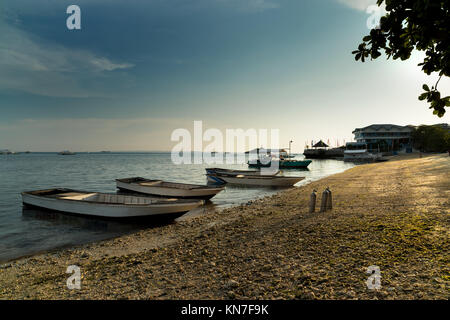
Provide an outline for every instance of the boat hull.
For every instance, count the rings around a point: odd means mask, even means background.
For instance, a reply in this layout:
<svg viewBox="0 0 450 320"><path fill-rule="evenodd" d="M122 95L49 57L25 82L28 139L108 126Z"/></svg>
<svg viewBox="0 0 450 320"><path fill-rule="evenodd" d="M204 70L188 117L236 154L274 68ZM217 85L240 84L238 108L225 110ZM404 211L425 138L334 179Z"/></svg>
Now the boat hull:
<svg viewBox="0 0 450 320"><path fill-rule="evenodd" d="M229 169L211 168L207 168L205 169L207 173L208 174L212 174L236 176L236 175L255 176L261 176L262 172L259 170L233 170ZM270 174L265 174L273 176L277 175L280 171L276 171Z"/></svg>
<svg viewBox="0 0 450 320"><path fill-rule="evenodd" d="M52 198L22 193L22 200L25 205L62 212L89 216L93 216L109 218L133 218L154 216L177 215L179 216L201 205L202 201L196 202L175 204L173 203L161 203L146 205L118 204L92 202L60 199L56 198Z"/></svg>
<svg viewBox="0 0 450 320"><path fill-rule="evenodd" d="M129 191L162 197L178 198L185 199L195 199L208 200L225 189L218 187L220 188L188 189L183 189L154 186L145 186L135 183L128 183L116 180L116 186L121 190Z"/></svg>
<svg viewBox="0 0 450 320"><path fill-rule="evenodd" d="M216 183L220 183L221 180L223 183L236 184L240 185L255 186L284 187L289 187L304 179L304 177L254 177L250 176L244 177L235 176L215 175L207 175L209 180Z"/></svg>
<svg viewBox="0 0 450 320"><path fill-rule="evenodd" d="M290 169L307 168L312 161L310 160L305 160L301 161L297 160L282 160L274 163L275 162L270 162L267 164L262 163L259 161L255 162L257 163L248 162L248 166L254 168L271 167L271 166L275 168L277 167L281 169Z"/></svg>

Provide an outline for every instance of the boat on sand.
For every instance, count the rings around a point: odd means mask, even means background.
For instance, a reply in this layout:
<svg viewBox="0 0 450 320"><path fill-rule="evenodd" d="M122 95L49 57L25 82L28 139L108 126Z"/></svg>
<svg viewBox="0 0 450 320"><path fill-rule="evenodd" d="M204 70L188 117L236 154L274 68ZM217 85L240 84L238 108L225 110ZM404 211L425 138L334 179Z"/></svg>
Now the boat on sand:
<svg viewBox="0 0 450 320"><path fill-rule="evenodd" d="M265 175L261 176L255 176L235 175L237 176L214 174L207 174L208 180L214 183L225 183L242 185L253 186L283 187L289 187L304 179L304 177L291 177L271 176Z"/></svg>

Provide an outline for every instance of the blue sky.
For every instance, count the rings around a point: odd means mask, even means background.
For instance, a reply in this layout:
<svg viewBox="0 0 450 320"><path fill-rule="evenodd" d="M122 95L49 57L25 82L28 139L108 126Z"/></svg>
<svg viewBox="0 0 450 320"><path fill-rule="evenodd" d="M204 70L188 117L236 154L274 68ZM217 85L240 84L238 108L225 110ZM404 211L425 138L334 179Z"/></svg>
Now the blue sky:
<svg viewBox="0 0 450 320"><path fill-rule="evenodd" d="M169 137L175 128L192 129L194 120L203 120L205 128L279 128L282 146L293 138L293 151L301 151L306 141L322 139L350 141L353 128L376 123L412 124L448 122L448 115L441 120L432 115L426 104L417 100L423 82L434 83L436 79L422 74L417 64L420 56L416 55L409 62L396 62L381 60L363 64L355 62L351 54L367 31L366 21L369 16L365 10L372 0L149 0L145 1L93 0L66 1L56 0L2 0L0 6L0 149L56 151L66 149L79 151L112 150L170 150L174 144ZM75 3L81 7L81 30L67 30L66 25L66 7ZM450 87L448 81L441 81L441 88Z"/></svg>

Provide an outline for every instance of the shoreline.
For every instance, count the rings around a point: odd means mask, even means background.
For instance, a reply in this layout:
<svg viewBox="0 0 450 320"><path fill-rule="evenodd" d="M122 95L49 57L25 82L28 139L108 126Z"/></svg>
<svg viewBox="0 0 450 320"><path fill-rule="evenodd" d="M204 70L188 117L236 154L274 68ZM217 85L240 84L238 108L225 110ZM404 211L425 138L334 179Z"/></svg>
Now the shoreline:
<svg viewBox="0 0 450 320"><path fill-rule="evenodd" d="M432 155L421 158L417 156L381 163L361 165L293 189L284 190L249 203L217 210L172 224L101 241L16 259L0 266L0 299L201 299L351 299L355 298L422 299L448 298L449 273L447 253L449 228L448 223L449 176L450 164L448 155ZM371 265L379 265L382 273L382 290L371 291L365 288L366 268ZM65 269L70 265L79 265L82 275L82 290L67 290ZM333 211L317 213L322 191L328 185L333 192ZM318 202L315 213L308 213L309 194L313 188L317 189Z"/></svg>

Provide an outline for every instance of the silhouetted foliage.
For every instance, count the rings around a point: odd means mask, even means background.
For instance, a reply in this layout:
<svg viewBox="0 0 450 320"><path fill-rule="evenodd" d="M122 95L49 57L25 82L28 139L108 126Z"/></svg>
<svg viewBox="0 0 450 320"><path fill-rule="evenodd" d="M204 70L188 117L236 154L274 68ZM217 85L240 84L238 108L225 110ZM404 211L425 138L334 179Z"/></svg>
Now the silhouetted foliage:
<svg viewBox="0 0 450 320"><path fill-rule="evenodd" d="M425 51L426 56L421 64L423 72L429 75L434 72L438 72L439 76L435 85L430 89L428 85L423 84L424 93L419 96L419 100L427 100L434 114L441 117L446 113L445 107L450 106L450 96L443 97L436 87L443 76L450 77L450 0L378 0L377 3L380 7L385 2L387 14L381 18L378 28L372 29L369 35L365 36L358 49L352 52L355 56L355 60L364 62L366 58L377 59L383 50L388 58L405 60L409 59L413 50Z"/></svg>
<svg viewBox="0 0 450 320"><path fill-rule="evenodd" d="M450 131L441 127L437 126L427 126L423 125L415 129L412 133L413 144L415 148L425 152L445 152L450 150Z"/></svg>

